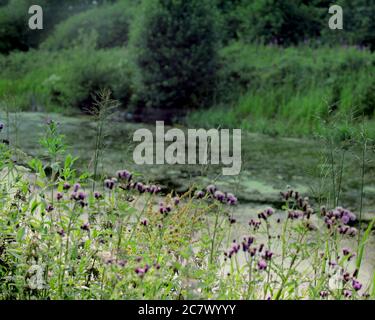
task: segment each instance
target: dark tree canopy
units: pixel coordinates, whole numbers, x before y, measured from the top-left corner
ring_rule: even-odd
[[[176,108],[201,106],[209,99],[215,77],[217,44],[217,32],[215,22],[216,8],[208,2],[199,0],[159,0],[157,1],[144,1],[143,6],[142,18],[136,26],[132,37],[132,41],[135,59],[140,71],[140,81],[143,88],[142,97],[148,106],[163,108],[175,107]]]

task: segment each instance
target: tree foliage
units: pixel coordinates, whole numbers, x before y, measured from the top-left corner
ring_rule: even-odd
[[[159,0],[155,1],[143,1],[142,17],[134,29],[132,37],[132,45],[136,63],[139,68],[142,91],[142,98],[148,106],[163,108],[197,107],[207,102],[213,89],[217,62],[216,58],[217,52],[217,38],[215,7],[208,2],[199,0]]]

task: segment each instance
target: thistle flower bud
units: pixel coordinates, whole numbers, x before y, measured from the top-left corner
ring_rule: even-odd
[[[180,198],[178,197],[176,197],[172,200],[174,201],[174,205],[177,206],[178,206],[180,202]]]
[[[82,229],[80,230],[89,231],[90,230],[90,226],[89,223],[84,223],[80,228]]]
[[[73,188],[74,193],[75,192],[79,192],[78,191],[81,187],[82,186],[78,183],[76,183]]]
[[[264,255],[263,256],[264,259],[267,260],[271,260],[273,255],[273,254],[270,250],[266,250]]]

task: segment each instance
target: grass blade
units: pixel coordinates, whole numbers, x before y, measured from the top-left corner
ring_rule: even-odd
[[[361,265],[365,249],[367,241],[368,241],[371,231],[374,226],[375,222],[375,219],[373,219],[367,228],[360,242],[358,249],[356,264],[357,276],[359,275]]]

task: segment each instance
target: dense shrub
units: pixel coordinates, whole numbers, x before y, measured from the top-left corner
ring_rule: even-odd
[[[216,8],[208,2],[197,0],[188,1],[176,0],[160,0],[151,2],[144,0],[142,10],[142,17],[134,27],[132,35],[132,46],[136,63],[140,70],[141,98],[148,106],[164,108],[174,107],[178,108],[195,107],[203,105],[210,99],[214,85],[216,68],[217,39],[216,20]]]
[[[97,36],[97,48],[105,48],[125,45],[128,40],[129,27],[131,16],[134,15],[133,8],[137,0],[131,0],[121,2],[116,4],[92,9],[73,16],[67,19],[58,25],[53,32],[44,43],[42,47],[49,49],[58,49],[70,47],[80,41],[80,36],[90,35],[93,31]]]
[[[249,10],[249,23],[245,31],[244,37],[251,41],[255,41],[259,40],[268,43],[273,42],[284,45],[296,44],[308,38],[318,36],[321,28],[321,25],[315,8],[307,6],[302,0],[289,0],[285,1],[267,0],[259,0],[248,6]]]
[[[0,53],[8,53],[13,50],[27,50],[31,47],[37,47],[41,41],[43,41],[55,25],[73,13],[78,13],[102,2],[105,0],[96,1],[95,4],[88,0],[80,1],[77,5],[77,1],[73,0],[62,1],[58,0],[41,0],[37,2],[43,9],[43,18],[44,30],[30,30],[28,26],[29,15],[28,10],[31,5],[35,4],[35,1],[29,0],[9,0],[8,4],[0,8]]]
[[[25,110],[40,107],[55,107],[61,110],[78,107],[82,109],[90,108],[92,101],[92,95],[101,89],[110,89],[113,93],[114,98],[118,99],[123,105],[127,105],[132,93],[132,78],[133,73],[126,49],[95,50],[90,46],[81,46],[73,49],[54,52],[32,50],[26,53],[15,53],[8,57],[0,56],[0,67],[2,67],[2,76],[0,82],[0,98],[4,95],[11,95],[17,97],[19,108]]]
[[[255,0],[253,1],[241,0],[230,1],[226,0],[216,0],[219,9],[222,14],[226,39],[242,39],[247,41],[251,41],[268,43],[272,42],[284,45],[296,44],[308,38],[319,36],[323,25],[322,13],[327,13],[330,2],[322,0],[311,1],[293,0],[280,1],[272,0]]]

